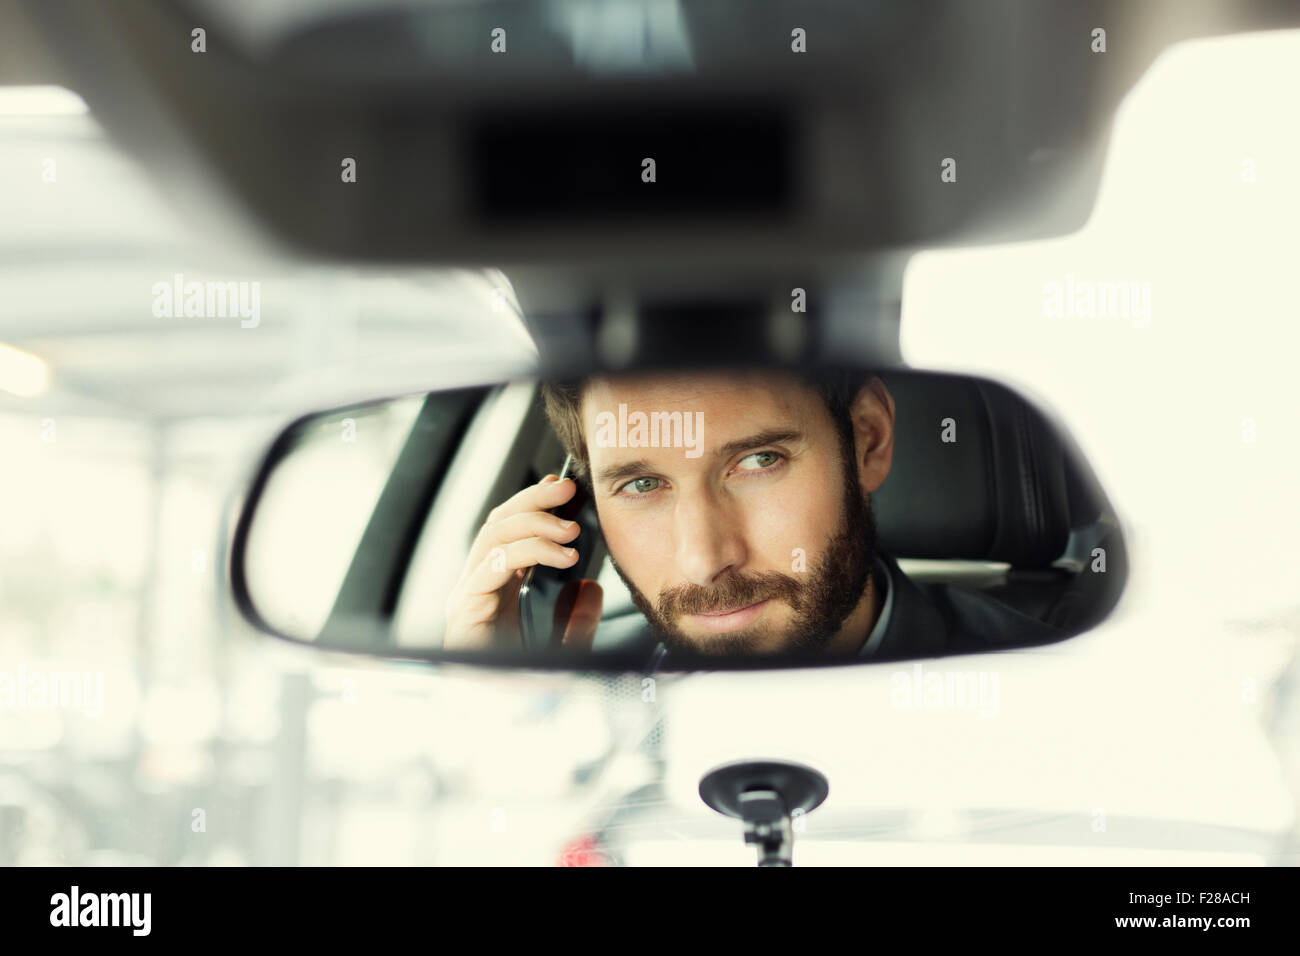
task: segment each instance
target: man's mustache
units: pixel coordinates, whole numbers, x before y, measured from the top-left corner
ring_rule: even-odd
[[[706,588],[691,584],[681,585],[661,592],[658,601],[660,614],[669,620],[682,615],[695,614],[713,614],[735,610],[768,600],[783,600],[798,611],[803,607],[802,586],[797,580],[779,572],[772,571],[750,574],[731,574],[714,587]]]

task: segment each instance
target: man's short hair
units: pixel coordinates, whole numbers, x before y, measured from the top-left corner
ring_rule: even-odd
[[[575,479],[590,490],[591,486],[590,467],[581,413],[582,393],[590,378],[561,381],[543,381],[541,387],[547,417],[567,452],[575,459]],[[792,375],[820,394],[836,428],[846,460],[852,461],[854,445],[851,411],[854,398],[873,373],[865,370],[828,369],[823,371],[790,371]],[[717,374],[713,371],[702,370],[701,375]],[[653,372],[631,373],[652,376]],[[619,377],[617,372],[607,377]]]

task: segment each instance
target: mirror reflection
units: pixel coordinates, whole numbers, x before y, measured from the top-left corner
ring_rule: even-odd
[[[750,369],[602,374],[576,381],[523,381],[402,398],[313,415],[286,430],[268,456],[236,534],[232,571],[243,610],[269,631],[320,645],[409,656],[439,652],[524,654],[579,665],[603,654],[639,659],[660,667],[794,660],[852,662],[974,652],[1047,643],[1080,632],[1103,618],[1119,598],[1125,573],[1122,542],[1106,497],[1068,436],[1028,400],[987,379],[905,371]]]

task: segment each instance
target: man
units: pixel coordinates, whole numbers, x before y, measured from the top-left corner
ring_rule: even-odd
[[[670,653],[720,655],[800,653],[883,657],[951,652],[1050,639],[1053,629],[977,592],[944,585],[918,586],[902,574],[893,558],[876,552],[871,496],[887,478],[893,456],[894,400],[878,377],[841,375],[812,380],[765,369],[753,372],[625,375],[543,385],[547,414],[562,442],[577,461],[577,477],[592,493],[611,560],[638,607]],[[548,513],[576,493],[574,481],[550,475],[495,509],[479,533],[447,611],[446,648],[486,646],[500,634],[517,634],[517,592],[525,570],[536,563],[563,569],[579,560],[568,544],[580,529]],[[600,615],[602,593],[595,581],[582,581],[564,639],[566,646],[590,646]]]

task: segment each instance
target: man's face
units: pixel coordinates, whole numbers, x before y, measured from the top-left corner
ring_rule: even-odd
[[[892,405],[886,393],[865,390],[855,405],[855,449],[845,449],[821,394],[789,375],[765,372],[746,375],[687,375],[592,380],[583,392],[582,413],[594,492],[603,534],[614,564],[636,604],[670,648],[704,654],[751,654],[832,648],[855,652],[866,635],[870,605],[864,592],[870,573],[874,532],[866,495],[883,480],[892,443]]]

